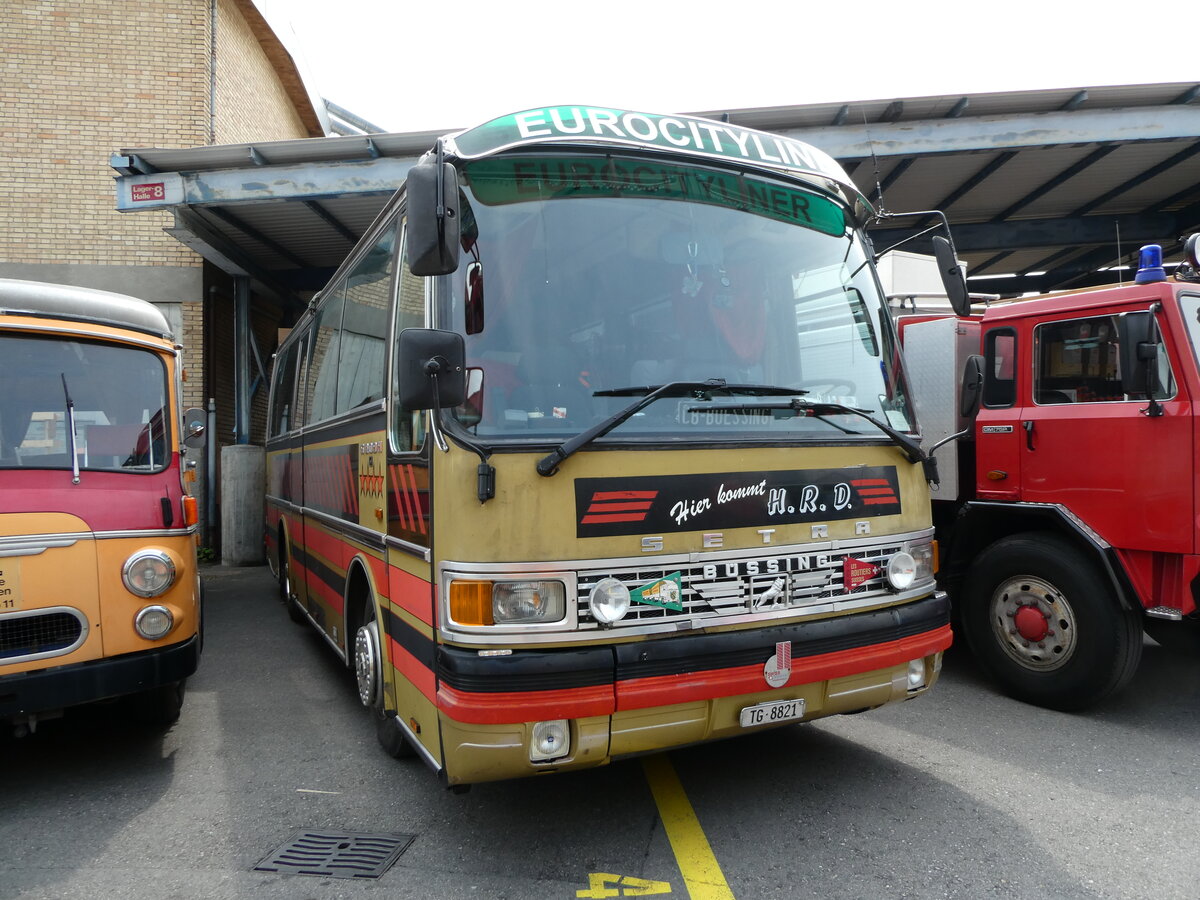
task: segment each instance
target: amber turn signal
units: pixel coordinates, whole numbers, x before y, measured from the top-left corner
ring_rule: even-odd
[[[489,581],[452,581],[449,590],[450,618],[456,623],[462,625],[494,625],[492,597],[493,584]]]

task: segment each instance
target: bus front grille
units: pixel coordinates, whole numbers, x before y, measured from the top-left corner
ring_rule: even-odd
[[[57,607],[52,609],[22,611],[0,615],[0,661],[11,662],[21,659],[63,655],[72,651],[82,643],[86,635],[86,621],[79,612],[65,607]]]

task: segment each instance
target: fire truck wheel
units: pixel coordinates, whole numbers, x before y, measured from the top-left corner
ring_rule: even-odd
[[[305,623],[307,619],[297,600],[293,596],[291,589],[289,555],[284,540],[283,531],[280,532],[278,575],[279,592],[280,598],[293,622],[301,624]]]
[[[1123,609],[1108,582],[1090,559],[1057,534],[1045,532],[1015,535],[992,544],[977,557],[966,576],[961,613],[964,635],[980,666],[1001,684],[1008,695],[1032,704],[1065,711],[1079,710],[1095,703],[1130,681],[1140,659],[1142,644],[1140,612]]]
[[[403,758],[416,755],[397,722],[394,714],[389,715],[384,708],[384,690],[382,668],[383,663],[378,626],[373,602],[368,598],[365,602],[362,614],[362,623],[356,631],[353,660],[360,701],[368,708],[374,722],[378,741],[387,754],[395,758]]]

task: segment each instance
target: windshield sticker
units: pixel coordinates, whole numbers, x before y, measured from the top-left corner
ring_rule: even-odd
[[[488,206],[559,198],[626,197],[690,201],[736,209],[780,221],[798,224],[830,235],[841,236],[847,227],[845,211],[838,203],[819,194],[730,173],[646,161],[592,157],[495,159],[469,164],[468,173],[474,198]]]
[[[778,135],[707,119],[676,115],[664,115],[586,106],[570,106],[533,109],[501,117],[455,135],[449,139],[453,149],[464,158],[479,158],[513,146],[559,141],[624,144],[677,152],[693,153],[825,176],[847,186],[853,185],[840,165],[826,153],[808,144]]]
[[[588,478],[575,480],[577,537],[588,537],[693,531],[820,522],[901,514],[902,508],[896,467],[845,468],[618,478]]]
[[[656,606],[677,611],[682,611],[682,572],[675,572],[649,584],[631,590],[631,601]]]

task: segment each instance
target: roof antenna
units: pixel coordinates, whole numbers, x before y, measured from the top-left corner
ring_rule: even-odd
[[[883,200],[883,191],[880,176],[880,171],[877,157],[874,148],[874,142],[870,132],[869,124],[866,116],[865,107],[861,111],[873,165],[876,184],[876,195],[878,199],[878,213],[880,218],[885,217],[887,213]]]

